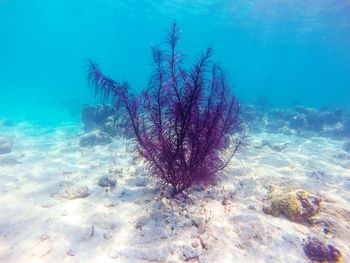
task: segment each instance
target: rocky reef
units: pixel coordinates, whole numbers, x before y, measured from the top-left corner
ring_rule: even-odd
[[[350,137],[350,113],[344,110],[339,109],[333,110],[325,110],[300,106],[288,109],[269,108],[267,107],[263,108],[252,105],[245,105],[242,109],[243,118],[249,129],[255,132],[263,132],[280,133],[289,135],[308,136],[320,136],[331,137],[335,139],[345,139]],[[85,132],[89,132],[97,129],[107,133],[113,137],[118,134],[117,119],[116,115],[113,111],[112,105],[97,105],[85,104],[82,109],[81,118]],[[350,142],[343,147],[350,150]]]
[[[256,132],[260,132],[281,133],[287,135],[295,135],[304,137],[317,136],[330,137],[334,139],[345,139],[350,138],[350,113],[344,110],[339,109],[335,110],[326,110],[311,108],[300,106],[289,109],[279,109],[265,107],[263,108],[251,105],[247,105],[242,108],[242,114],[246,124],[251,131]],[[81,115],[84,131],[89,132],[96,130],[102,131],[114,137],[120,134],[120,128],[117,124],[117,117],[111,105],[93,105],[87,104],[83,106]],[[350,141],[344,144],[344,150],[350,152]]]
[[[99,145],[104,145],[112,142],[112,137],[115,137],[118,133],[118,129],[116,123],[116,116],[113,111],[113,108],[109,105],[90,105],[86,104],[88,105],[84,105],[81,114],[81,118],[85,134],[80,137],[80,141],[79,143],[81,147],[91,147]]]
[[[84,131],[87,132],[92,131],[98,129],[112,136],[116,136],[118,131],[116,123],[117,120],[116,115],[113,110],[112,106],[108,105],[87,105],[89,104],[83,106],[81,117],[82,122],[84,127]]]
[[[274,133],[281,133],[289,135],[310,136],[320,136],[331,137],[337,139],[342,139],[350,137],[350,115],[347,111],[339,109],[333,110],[326,110],[311,108],[300,106],[290,109],[281,109],[267,108],[261,109],[258,107],[252,105],[248,105],[243,108],[243,115],[250,129],[256,132],[262,132],[264,131]]]

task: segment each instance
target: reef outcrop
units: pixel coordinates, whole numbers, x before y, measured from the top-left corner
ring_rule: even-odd
[[[317,136],[331,137],[337,139],[342,139],[350,137],[350,113],[340,109],[332,110],[324,110],[299,106],[291,109],[281,109],[267,108],[261,109],[257,106],[249,105],[243,108],[243,114],[244,118],[247,122],[250,129],[257,132],[267,131],[273,133],[281,133],[289,135],[310,136],[316,135]]]
[[[117,136],[116,118],[112,106],[108,105],[88,105],[88,104],[83,106],[81,117],[85,132],[89,132],[95,130],[100,130],[107,133],[111,136]]]

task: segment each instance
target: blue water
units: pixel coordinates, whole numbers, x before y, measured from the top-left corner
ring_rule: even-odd
[[[212,44],[215,49],[215,59],[227,70],[236,93],[245,102],[253,101],[257,97],[263,97],[272,105],[283,108],[298,105],[317,107],[350,107],[350,2],[346,0],[271,0],[267,1],[247,0],[243,1],[213,0],[179,0],[173,1],[157,0],[74,0],[0,0],[0,117],[36,119],[58,121],[79,118],[81,104],[95,101],[87,87],[86,74],[86,60],[94,57],[101,65],[102,69],[115,79],[128,80],[134,89],[141,89],[146,85],[150,68],[150,45],[162,42],[166,30],[175,18],[182,30],[181,48],[187,54],[189,62],[207,46]]]

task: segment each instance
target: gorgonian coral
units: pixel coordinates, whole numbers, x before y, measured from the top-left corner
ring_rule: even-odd
[[[138,153],[147,161],[154,175],[160,178],[163,182],[172,186],[174,194],[179,193],[194,184],[207,184],[213,182],[217,172],[224,169],[228,165],[235,154],[242,149],[245,136],[241,124],[239,103],[231,91],[221,68],[210,61],[212,54],[212,49],[208,48],[199,58],[190,70],[186,70],[183,64],[183,56],[176,50],[179,39],[179,29],[176,23],[173,23],[166,40],[166,49],[152,47],[152,55],[154,66],[147,88],[138,95],[131,92],[128,84],[115,81],[103,74],[95,62],[89,60],[89,71],[88,78],[96,93],[101,95],[103,99],[111,99],[116,110],[122,110],[119,114],[123,124],[124,130],[129,138],[133,140]]]

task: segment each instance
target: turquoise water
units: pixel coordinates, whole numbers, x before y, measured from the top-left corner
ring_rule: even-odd
[[[227,70],[236,92],[242,101],[251,102],[257,97],[265,97],[269,103],[278,107],[287,107],[298,105],[317,107],[350,107],[350,2],[345,0],[284,1],[278,0],[264,1],[190,0],[186,1],[114,0],[105,1],[97,0],[56,1],[52,0],[0,0],[0,116],[8,118],[23,118],[58,121],[70,119],[79,120],[81,104],[95,101],[87,87],[86,74],[86,61],[90,58],[96,59],[101,65],[103,70],[115,79],[128,80],[134,89],[141,89],[146,85],[150,68],[150,45],[162,42],[166,30],[175,18],[183,31],[181,46],[190,61],[207,46],[212,44],[215,49],[215,59]]]
[[[274,263],[329,262],[350,262],[350,0],[0,0],[0,263],[56,262],[113,263],[187,262],[240,263]],[[162,97],[133,114],[133,100],[128,115],[115,114],[110,105],[83,105],[100,103],[88,86],[88,59],[96,60],[103,73],[116,80],[128,81],[135,93],[145,88],[151,71],[151,47],[163,41],[170,26],[175,19],[181,29],[180,50],[187,55],[185,65],[190,65],[207,46],[215,47],[214,58],[226,71],[233,88],[242,103],[242,127],[237,119],[235,103],[229,111],[216,92],[210,99],[199,102],[198,89],[179,103],[171,101],[171,107],[154,110],[153,106],[170,101]],[[168,91],[173,78],[163,88]]]

